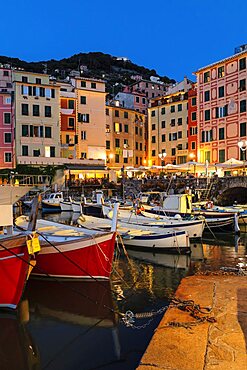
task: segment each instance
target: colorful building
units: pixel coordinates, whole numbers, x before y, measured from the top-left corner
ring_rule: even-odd
[[[61,157],[71,159],[80,158],[79,154],[78,135],[78,129],[77,98],[74,89],[70,83],[60,82],[60,110],[61,118],[60,116],[61,128]]]
[[[167,95],[160,97],[151,100],[149,109],[148,110],[148,151],[149,165],[161,165],[165,160],[165,163],[180,164],[185,163],[188,159],[188,153],[189,155],[188,146],[187,130],[188,120],[188,91],[181,91],[171,95]],[[165,159],[160,159],[163,152]]]
[[[246,121],[247,123],[247,107],[246,103],[247,97],[246,85],[247,71],[247,66],[246,62],[247,52],[246,48],[242,48],[242,51],[231,56],[201,68],[196,72],[197,80],[197,104],[198,142],[198,161],[203,162],[207,161],[211,163],[223,162],[231,158],[243,159],[246,153],[238,147],[238,142],[243,141],[245,142],[247,138]]]
[[[70,79],[70,83],[74,87],[74,91],[76,95],[78,119],[78,127],[77,131],[78,139],[78,157],[82,159],[93,159],[105,161],[106,159],[106,134],[105,129],[106,125],[105,106],[105,99],[106,95],[105,88],[105,81],[102,80],[77,77]]]
[[[188,152],[188,156],[190,161],[197,161],[197,152],[198,148],[197,143],[198,138],[197,131],[198,133],[197,120],[197,91],[195,83],[190,90],[188,92]]]
[[[108,167],[118,170],[129,167],[136,167],[146,165],[146,159],[144,145],[145,147],[145,115],[139,112],[119,106],[117,100],[114,105],[106,105],[106,147],[107,163]]]
[[[0,168],[15,168],[15,148],[14,125],[14,111],[13,98],[12,75],[12,70],[7,67],[1,67],[0,70]]]
[[[15,119],[16,141],[16,155],[18,164],[53,164],[53,158],[60,157],[60,120],[59,97],[59,85],[49,81],[49,76],[45,74],[40,74],[21,71],[13,71],[13,77],[15,96]]]

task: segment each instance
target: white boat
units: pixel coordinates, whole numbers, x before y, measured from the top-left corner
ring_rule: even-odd
[[[72,211],[75,213],[80,213],[82,212],[82,208],[83,204],[81,201],[77,201],[73,200],[71,203]]]
[[[122,210],[120,207],[118,216],[119,222],[122,222],[134,225],[141,225],[147,227],[158,227],[170,232],[174,230],[179,231],[186,231],[190,239],[198,239],[202,238],[202,236],[205,224],[204,219],[183,220],[181,216],[177,215],[174,217],[170,217],[162,215],[158,216],[147,212],[141,211],[137,214],[136,209],[128,210]],[[103,211],[105,216],[111,219],[112,217],[112,208],[107,206],[103,206]]]
[[[67,211],[71,212],[73,211],[72,206],[72,200],[70,197],[69,200],[61,200],[60,203],[60,207],[62,212],[69,212]]]
[[[151,228],[147,226],[132,224],[118,221],[117,230],[125,245],[131,247],[136,247],[140,249],[165,250],[177,251],[184,250],[184,248],[189,249],[189,239],[188,235],[185,231],[181,231],[173,229],[169,231],[165,230],[160,227],[153,227]],[[82,215],[77,219],[78,224],[85,228],[97,230],[108,230],[110,226],[111,222],[110,220],[98,218],[91,216]]]
[[[41,201],[42,206],[42,210],[48,212],[57,212],[61,211],[60,202],[63,201],[63,193],[61,192],[55,192],[57,193],[53,193],[49,194],[47,198],[42,199],[42,203]]]

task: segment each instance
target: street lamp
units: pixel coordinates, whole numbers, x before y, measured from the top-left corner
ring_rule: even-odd
[[[167,153],[165,152],[161,152],[163,153],[159,153],[158,155],[161,161],[162,171],[163,173],[163,167],[165,163],[166,162],[164,162],[167,155]]]
[[[243,153],[243,160],[244,168],[243,175],[245,175],[245,166],[246,156],[247,144],[247,140],[243,140],[238,142],[238,146]]]

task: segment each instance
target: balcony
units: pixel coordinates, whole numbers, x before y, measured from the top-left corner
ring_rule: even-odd
[[[66,115],[71,115],[75,114],[75,113],[74,109],[69,109],[61,108],[61,114]]]
[[[63,165],[67,164],[80,165],[96,165],[101,166],[105,165],[105,161],[101,159],[82,159],[84,160],[78,159],[73,159],[73,161],[70,161],[72,160],[68,158],[54,157],[42,157],[22,156],[18,156],[17,159],[17,163],[19,164],[34,165]]]

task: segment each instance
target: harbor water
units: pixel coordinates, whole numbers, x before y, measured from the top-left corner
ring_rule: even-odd
[[[175,291],[183,277],[196,273],[204,273],[208,271],[219,271],[222,267],[227,271],[233,271],[247,263],[247,235],[243,229],[239,237],[228,233],[214,235],[206,234],[201,243],[191,243],[191,254],[172,254],[127,250],[127,255],[121,250],[117,251],[110,282],[90,282],[59,280],[30,279],[26,287],[25,293],[17,313],[0,312],[0,370],[22,370],[37,369],[58,370],[91,370],[95,369],[118,370],[131,370],[136,368],[155,330],[165,311],[168,302],[168,297]],[[75,223],[76,217],[69,212],[42,216],[53,221],[71,224]],[[124,314],[129,311],[140,315],[128,326],[129,321],[123,320]]]

